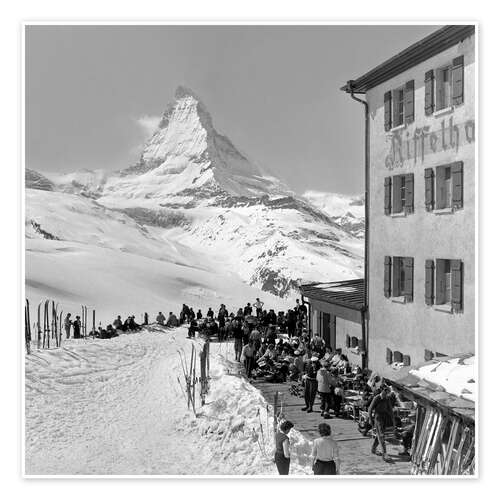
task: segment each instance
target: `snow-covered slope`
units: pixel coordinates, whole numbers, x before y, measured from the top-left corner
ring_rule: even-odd
[[[183,302],[204,310],[225,303],[232,309],[256,298],[256,290],[242,281],[238,276],[203,253],[168,239],[164,231],[139,225],[123,213],[104,208],[92,200],[78,195],[26,189],[26,296],[34,307],[42,300],[49,298],[59,302],[61,310],[77,314],[82,304],[96,309],[97,322],[107,325],[119,314],[126,316],[134,313],[138,319],[146,311],[153,320],[159,310],[165,313],[179,311]],[[289,305],[274,295],[258,292],[268,307],[281,310]]]
[[[207,255],[229,271],[237,273],[245,282],[284,298],[295,293],[300,281],[330,280],[356,278],[362,274],[362,243],[347,221],[347,231],[324,211],[313,206],[308,200],[296,195],[280,181],[264,172],[239,152],[229,139],[216,131],[207,109],[196,95],[182,86],[177,91],[175,100],[165,111],[157,129],[145,145],[138,162],[133,166],[106,176],[101,173],[86,172],[51,178],[58,190],[80,194],[95,199],[99,205],[115,211],[120,210],[150,232],[154,231],[164,240],[178,243]]]
[[[150,327],[137,334],[124,335],[108,340],[71,340],[63,342],[63,349],[43,350],[26,357],[26,442],[25,469],[27,475],[115,475],[277,475],[274,457],[273,415],[261,393],[244,378],[228,374],[229,369],[235,370],[226,345],[212,343],[210,350],[210,390],[207,403],[203,408],[196,397],[197,418],[186,407],[185,395],[179,381],[182,377],[179,352],[183,352],[189,358],[193,343],[199,352],[201,344],[186,339],[186,330],[182,327],[172,331]],[[296,475],[311,474],[311,459],[312,443],[293,428],[290,434],[292,463],[290,473]]]
[[[355,237],[364,238],[364,200],[363,196],[348,196],[339,194],[309,190],[304,193],[303,197],[314,206],[326,213],[338,224],[345,230]]]

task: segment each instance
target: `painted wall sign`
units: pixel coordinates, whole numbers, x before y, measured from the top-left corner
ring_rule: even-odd
[[[392,170],[399,167],[403,167],[405,163],[411,162],[416,165],[418,161],[424,163],[426,156],[434,154],[438,152],[450,150],[457,152],[464,145],[475,142],[475,120],[469,120],[465,122],[455,124],[452,117],[441,121],[440,127],[435,130],[430,130],[430,126],[426,126],[419,128],[415,128],[412,135],[409,130],[394,131],[390,139],[390,150],[385,160],[385,165],[387,169]]]

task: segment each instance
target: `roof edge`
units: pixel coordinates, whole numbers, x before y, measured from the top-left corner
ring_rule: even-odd
[[[445,50],[471,36],[475,34],[475,25],[463,24],[465,25],[446,25],[385,61],[363,75],[354,80],[350,80],[339,90],[350,93],[359,93],[363,94],[399,74],[417,65],[429,58]]]

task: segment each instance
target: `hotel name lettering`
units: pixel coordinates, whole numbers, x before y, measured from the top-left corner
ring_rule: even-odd
[[[390,170],[401,167],[407,162],[412,162],[416,164],[425,160],[426,156],[443,151],[453,151],[458,152],[463,145],[469,144],[475,142],[475,121],[471,120],[461,123],[454,123],[452,116],[448,119],[442,120],[439,128],[431,131],[429,126],[425,126],[420,128],[415,128],[413,134],[406,130],[396,131],[392,133],[390,151],[385,160],[386,168]]]

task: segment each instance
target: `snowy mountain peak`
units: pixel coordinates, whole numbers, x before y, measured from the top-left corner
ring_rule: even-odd
[[[212,195],[221,192],[233,196],[259,197],[264,196],[285,196],[291,194],[290,190],[276,179],[266,175],[253,163],[246,158],[227,137],[216,131],[210,113],[195,93],[185,87],[179,87],[176,92],[174,102],[167,107],[157,128],[144,147],[139,160],[136,164],[120,172],[120,176],[125,178],[120,185],[130,184],[131,176],[141,176],[137,181],[143,187],[151,183],[155,186],[153,192],[147,193],[151,197],[156,198],[168,195],[190,196],[195,192],[209,191]]]

